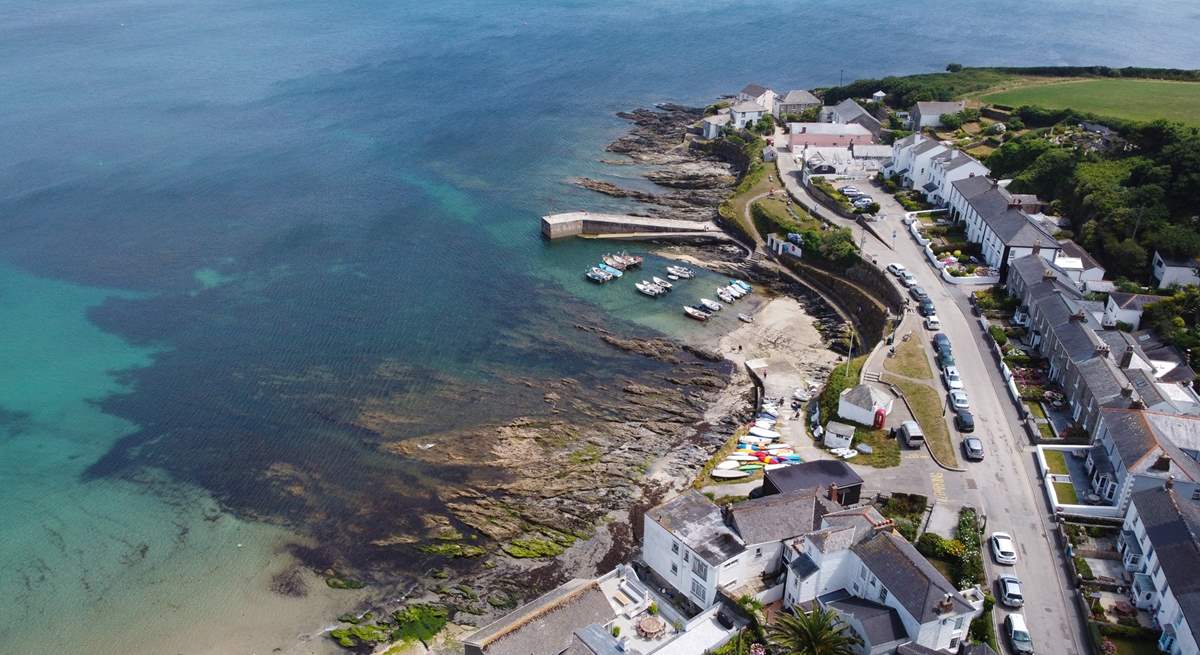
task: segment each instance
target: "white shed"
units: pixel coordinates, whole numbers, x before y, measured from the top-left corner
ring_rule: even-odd
[[[853,422],[869,426],[874,424],[876,412],[882,409],[886,415],[891,413],[894,399],[889,393],[868,384],[860,384],[842,392],[839,399],[838,408],[838,416]]]
[[[836,421],[830,420],[825,427],[823,442],[825,446],[832,449],[837,448],[850,448],[855,432],[855,428],[850,425]]]

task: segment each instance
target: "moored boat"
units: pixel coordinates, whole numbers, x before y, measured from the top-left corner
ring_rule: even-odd
[[[734,469],[738,468],[742,463],[736,460],[728,459],[717,464],[715,468],[719,470],[723,470]]]
[[[702,298],[699,300],[700,306],[701,305],[706,309],[714,312],[723,309],[721,304],[706,298]]]
[[[738,313],[738,319],[745,323],[753,323],[754,320],[752,316],[744,313]]]
[[[677,281],[680,279],[678,275],[672,274],[668,274],[667,277],[668,279],[673,281]]]
[[[689,306],[684,306],[683,309],[684,313],[689,317],[701,321],[708,321],[710,314],[699,309]]]
[[[748,293],[743,289],[736,285],[730,285],[723,287],[723,289],[736,298],[740,298],[746,295]]]
[[[621,277],[624,273],[620,270],[602,263],[596,267],[616,278]]]
[[[615,256],[625,263],[627,268],[633,268],[641,266],[643,262],[643,257],[629,254],[626,252],[621,252]]]
[[[610,254],[606,254],[602,256],[602,260],[606,265],[619,270],[623,270],[627,268],[626,264],[618,258]]]
[[[710,475],[715,478],[722,479],[737,479],[747,477],[749,476],[749,472],[736,469],[730,470],[713,470]]]
[[[751,427],[749,431],[750,435],[764,439],[774,440],[780,437],[780,433],[775,431],[757,427]]]
[[[600,284],[607,282],[612,279],[611,275],[596,267],[593,267],[584,274],[590,281]]]
[[[659,277],[656,276],[652,278],[653,283],[667,291],[671,290],[673,285],[669,282]]]
[[[666,270],[670,273],[675,275],[683,279],[689,279],[695,277],[695,272],[691,269],[687,267],[675,265],[668,266]]]
[[[735,279],[731,279],[730,282],[732,284],[740,287],[747,292],[752,292],[753,290],[752,286],[744,281]]]
[[[637,290],[645,295],[652,297],[656,297],[662,294],[662,291],[658,286],[642,281],[634,284]]]
[[[716,292],[718,299],[727,304],[732,304],[735,300],[733,296],[723,289],[718,289]]]

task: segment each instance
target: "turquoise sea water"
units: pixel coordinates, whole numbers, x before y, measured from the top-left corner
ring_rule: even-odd
[[[642,299],[627,281],[598,289],[581,280],[582,269],[606,248],[595,243],[544,244],[537,234],[537,215],[576,208],[619,209],[624,205],[563,184],[574,175],[619,179],[632,171],[602,165],[603,147],[625,128],[614,112],[663,101],[702,103],[754,80],[785,89],[865,76],[938,70],[948,63],[1200,66],[1200,10],[1184,2],[1018,1],[1003,6],[942,1],[660,2],[237,2],[18,0],[5,3],[0,22],[0,503],[0,652],[160,652],[155,632],[182,634],[239,620],[289,626],[299,618],[231,592],[280,562],[289,539],[333,544],[345,516],[366,501],[323,493],[318,479],[400,480],[416,499],[459,472],[420,471],[377,455],[351,421],[361,398],[392,397],[414,435],[530,412],[541,400],[508,395],[505,377],[595,379],[652,366],[601,347],[572,324],[593,321],[623,332],[655,330],[686,336],[707,329],[684,320],[675,301]],[[264,473],[273,464],[308,481],[303,496],[283,495]],[[196,642],[172,643],[173,652],[218,652]],[[402,522],[406,496],[389,498],[389,515]],[[460,388],[471,402],[446,402],[445,390]],[[328,517],[297,527],[296,518]]]

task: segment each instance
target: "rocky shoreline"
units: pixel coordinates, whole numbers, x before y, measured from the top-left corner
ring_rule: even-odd
[[[414,646],[416,652],[458,652],[453,640],[571,577],[598,574],[628,560],[635,550],[643,513],[674,490],[687,485],[734,428],[753,416],[753,383],[740,365],[744,355],[789,351],[802,353],[814,376],[822,376],[838,358],[825,348],[841,329],[841,321],[820,297],[750,259],[735,245],[707,247],[669,246],[660,250],[663,255],[754,281],[765,320],[759,325],[744,325],[699,344],[683,344],[671,339],[618,334],[602,326],[578,322],[574,328],[607,347],[656,364],[655,371],[595,385],[572,379],[510,379],[510,384],[522,394],[540,394],[544,409],[502,423],[408,439],[389,438],[391,409],[387,400],[365,403],[355,424],[380,436],[379,450],[415,463],[441,467],[462,465],[464,472],[480,461],[487,461],[487,474],[471,474],[437,492],[443,511],[430,511],[396,532],[375,537],[368,546],[381,550],[407,547],[427,554],[424,572],[413,571],[401,594],[376,597],[359,609],[382,615],[411,603],[433,603],[450,609],[451,623],[443,638]],[[603,180],[580,178],[570,182],[604,195],[635,200],[649,214],[708,221],[736,183],[735,166],[690,145],[689,127],[703,115],[702,110],[671,105],[619,114],[634,123],[630,131],[607,148],[628,158],[626,163],[651,167],[642,175],[663,190],[655,193],[624,188]],[[788,333],[808,320],[797,336]]]

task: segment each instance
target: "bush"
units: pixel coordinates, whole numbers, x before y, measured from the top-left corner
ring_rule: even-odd
[[[1087,563],[1085,559],[1079,556],[1074,556],[1072,560],[1074,564],[1077,574],[1084,580],[1094,580],[1095,578],[1094,574]]]
[[[895,529],[909,542],[914,542],[916,539],[917,525],[912,521],[905,518],[893,519]]]
[[[655,616],[658,614],[659,610],[656,602],[652,602],[649,606],[647,611],[650,615]]]
[[[934,533],[928,531],[921,535],[916,544],[916,548],[920,553],[928,558],[941,558],[941,554],[944,550],[943,544],[945,539]]]
[[[619,625],[612,625],[611,632],[613,637],[619,637],[620,635],[621,629]]]
[[[1008,336],[1000,325],[993,324],[988,327],[989,334],[998,346],[1003,347],[1008,343]]]

